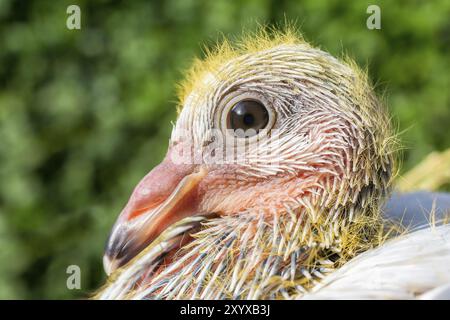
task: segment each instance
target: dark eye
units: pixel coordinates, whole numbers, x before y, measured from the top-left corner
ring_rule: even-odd
[[[236,130],[241,129],[244,131],[246,131],[250,129],[254,129],[253,134],[245,134],[246,137],[256,134],[259,130],[264,129],[267,125],[269,121],[269,115],[268,111],[264,105],[258,101],[254,100],[242,100],[234,105],[230,111],[228,117],[227,125],[228,129]]]

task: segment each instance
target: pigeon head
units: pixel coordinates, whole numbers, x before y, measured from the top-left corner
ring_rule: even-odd
[[[293,31],[255,34],[235,45],[225,41],[203,59],[195,62],[180,90],[180,108],[165,159],[139,182],[118,219],[108,240],[104,261],[106,271],[115,279],[103,293],[104,297],[132,296],[143,298],[253,298],[289,296],[293,290],[306,292],[315,280],[361,250],[372,245],[380,230],[379,210],[389,190],[395,168],[395,140],[386,110],[375,95],[366,75],[349,59],[340,60],[306,42]]]

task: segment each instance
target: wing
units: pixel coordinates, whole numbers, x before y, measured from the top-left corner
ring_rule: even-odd
[[[391,240],[379,247],[366,252],[358,256],[326,278],[308,294],[301,299],[450,299],[450,224],[434,227],[428,227]]]

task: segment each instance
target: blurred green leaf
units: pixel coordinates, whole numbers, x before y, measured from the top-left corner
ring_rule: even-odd
[[[181,80],[182,72],[201,51],[202,43],[212,43],[223,34],[232,36],[241,34],[242,29],[254,29],[258,23],[273,25],[280,24],[286,19],[296,21],[310,41],[337,56],[347,53],[363,66],[367,65],[379,94],[386,93],[387,101],[400,130],[406,130],[402,137],[405,146],[404,169],[409,169],[431,151],[450,147],[449,125],[450,121],[450,2],[446,0],[424,1],[383,1],[253,0],[234,2],[221,0],[117,1],[23,1],[1,0],[0,7],[0,298],[64,298],[85,297],[104,281],[101,256],[108,232],[134,186],[164,156],[175,114],[175,84]],[[66,289],[66,267],[72,264],[80,265],[82,272],[82,291]],[[78,31],[66,29],[66,9],[69,4],[78,4],[82,12],[82,29]],[[366,9],[369,4],[379,4],[382,14],[382,30],[366,29]]]

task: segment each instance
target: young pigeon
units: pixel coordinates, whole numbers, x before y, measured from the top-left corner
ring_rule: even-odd
[[[364,277],[370,276],[370,269],[380,257],[386,261],[400,261],[398,266],[389,270],[400,274],[407,266],[414,271],[414,256],[418,247],[424,255],[436,253],[426,245],[432,236],[442,240],[438,272],[448,271],[438,282],[440,286],[450,282],[450,229],[444,225],[421,230],[419,246],[409,245],[406,260],[400,259],[404,251],[395,249],[399,242],[408,244],[414,233],[405,236],[383,217],[382,208],[396,172],[396,152],[398,144],[386,110],[375,95],[366,75],[349,59],[340,60],[309,44],[294,32],[289,30],[281,32],[261,32],[233,45],[226,41],[192,67],[180,93],[180,110],[165,159],[139,182],[113,228],[106,249],[103,263],[110,280],[95,297],[102,299],[268,299],[339,298],[339,283],[330,279],[351,278],[341,286],[352,291],[352,297],[375,297],[386,281],[372,281],[367,289],[363,280],[352,286],[352,271],[361,259],[365,264]],[[383,295],[378,298],[416,297],[432,289],[429,285],[412,287],[404,283],[404,295]],[[432,264],[411,273],[413,278],[425,269],[432,278]],[[384,243],[391,234],[400,234],[397,243]],[[418,281],[403,275],[403,281]],[[390,260],[393,252],[401,256]],[[390,252],[383,255],[385,245]]]

